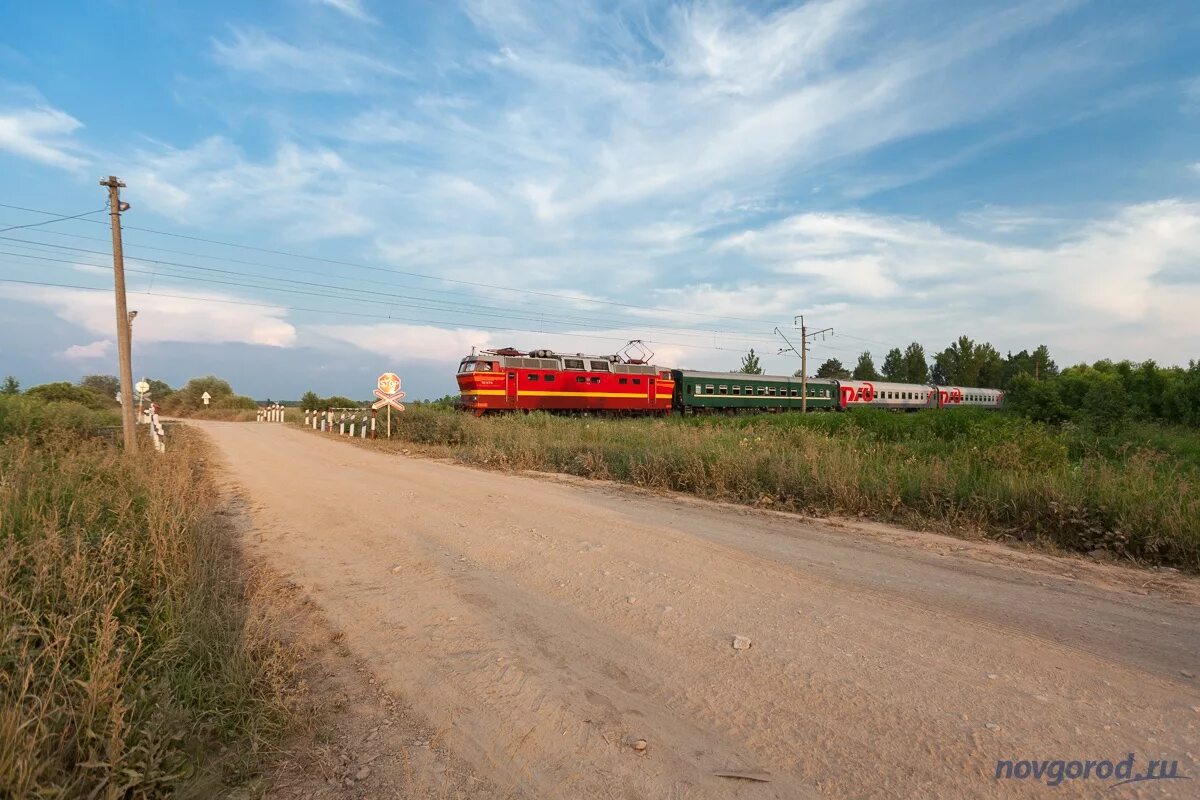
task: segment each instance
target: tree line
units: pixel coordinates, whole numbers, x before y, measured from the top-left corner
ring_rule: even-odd
[[[218,409],[254,409],[259,406],[253,399],[236,394],[228,382],[214,376],[191,378],[183,387],[177,389],[160,380],[147,379],[150,386],[149,399],[169,413],[187,409],[196,410],[204,408],[203,395],[207,392],[210,398],[208,407]],[[120,391],[120,379],[112,375],[87,375],[75,383],[63,381],[38,385],[25,390],[23,394],[48,402],[72,402],[96,409],[112,408],[118,404],[117,397]],[[19,381],[13,376],[6,376],[0,384],[0,394],[13,395],[22,393]]]
[[[1033,349],[1002,355],[991,343],[974,341],[964,334],[929,359],[923,346],[915,341],[902,350],[894,346],[886,354],[879,370],[870,351],[861,352],[852,371],[836,358],[826,359],[813,374],[819,378],[994,388],[1006,391],[1006,405],[1017,413],[1048,423],[1082,418],[1101,426],[1112,426],[1133,418],[1200,426],[1200,362],[1190,361],[1188,367],[1160,366],[1151,360],[1141,362],[1104,360],[1060,369],[1044,344]],[[758,357],[752,349],[742,360],[741,372],[762,374]]]

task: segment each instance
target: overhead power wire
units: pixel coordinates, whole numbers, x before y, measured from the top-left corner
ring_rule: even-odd
[[[190,295],[181,295],[130,289],[129,294],[204,302],[282,310],[324,313],[351,317],[386,320],[400,322],[394,318],[381,315],[347,311],[300,307]],[[626,342],[627,338],[558,331],[538,331],[520,328],[472,325],[475,329],[491,332],[521,332],[619,342]],[[0,278],[1,283],[105,292],[111,292],[111,287],[99,287],[40,281]],[[647,338],[647,343],[682,347],[688,349],[742,352],[740,349],[701,345]]]
[[[249,278],[272,283],[248,283],[201,277],[160,270],[141,270],[128,266],[125,271],[134,275],[146,275],[156,278],[175,278],[180,280],[281,293],[306,295],[393,308],[412,308],[426,311],[453,314],[463,317],[479,317],[522,320],[540,324],[582,327],[632,327],[639,331],[667,331],[676,332],[697,330],[643,325],[639,321],[578,319],[556,314],[521,312],[498,312],[490,306],[480,306],[473,303],[457,303],[384,293],[351,287],[254,275],[247,276],[240,272],[152,259],[125,259],[133,264],[143,260],[150,264],[178,266],[188,269]],[[93,266],[107,266],[83,261],[0,250],[0,254],[59,264]],[[751,344],[763,344],[767,337],[731,336],[722,334],[720,338]],[[284,288],[281,283],[322,290],[318,291]],[[105,254],[59,245],[52,246],[99,255]],[[381,300],[377,297],[393,297],[388,300]],[[436,306],[426,305],[432,302],[441,304]],[[346,296],[351,293],[364,296]],[[425,302],[402,302],[407,300]]]
[[[0,228],[0,233],[6,232],[19,229],[31,228],[69,220],[80,219],[89,215],[99,213],[106,209],[102,208],[96,210],[85,212],[79,214],[62,216],[58,216],[52,219],[44,220],[39,222],[9,226],[4,228]]]
[[[425,298],[358,288],[244,273],[239,271],[140,257],[127,257],[127,261],[159,265],[314,288],[343,293],[339,298],[359,302],[359,297],[345,297],[344,293],[371,297],[362,301],[388,306],[440,310],[452,313],[470,313],[482,316],[519,319],[557,324],[602,327],[626,326],[649,331],[697,331],[696,327],[647,325],[640,320],[588,319],[551,312],[536,312],[530,309],[498,310],[493,306]],[[108,256],[104,252],[56,244],[1,237],[1,239],[21,245],[30,245],[82,253],[95,256]],[[751,343],[766,342],[766,336],[756,336],[752,332],[716,331],[703,331],[720,335],[724,338]],[[275,285],[262,285],[225,282],[229,285],[271,291],[284,291]],[[0,251],[4,254],[70,264],[76,262],[63,259],[51,259],[47,257]],[[168,272],[155,272],[150,274],[196,280],[201,279]],[[398,302],[400,299],[440,304],[436,306]],[[397,302],[374,299],[380,297],[396,298]]]
[[[579,302],[583,302],[648,311],[659,311],[678,314],[679,309],[650,306],[529,289],[525,289],[427,274],[365,264],[231,242],[135,226],[124,226],[124,230],[140,232],[275,255],[380,272],[404,275],[423,279],[496,290],[512,292]],[[689,312],[694,315],[714,319],[722,319],[761,324],[776,324],[768,319]],[[45,210],[0,203],[0,207],[40,214],[56,214]],[[81,220],[98,224],[104,222],[93,220]]]

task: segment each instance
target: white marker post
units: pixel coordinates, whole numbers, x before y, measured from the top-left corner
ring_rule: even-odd
[[[201,398],[205,407],[209,406],[210,401],[212,396],[206,391],[202,394]]]

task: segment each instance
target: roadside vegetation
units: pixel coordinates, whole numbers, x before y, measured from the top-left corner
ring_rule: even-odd
[[[437,403],[415,404],[392,420],[395,437],[430,453],[485,467],[561,472],[789,511],[858,516],[954,533],[964,531],[1200,572],[1200,430],[1131,421],[1117,429],[1084,421],[1051,425],[1014,414],[972,409],[902,415],[863,408],[850,413],[792,414],[642,419],[567,418],[536,414],[477,419]]]
[[[254,771],[266,748],[280,736],[289,714],[285,700],[293,665],[253,601],[254,588],[227,526],[218,523],[216,490],[204,469],[204,446],[185,431],[173,431],[167,453],[125,457],[110,436],[96,435],[101,426],[119,424],[115,402],[107,409],[12,392],[0,395],[0,797],[119,798],[216,795]]]

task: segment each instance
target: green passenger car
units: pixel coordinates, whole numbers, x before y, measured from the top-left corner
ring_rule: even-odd
[[[674,370],[675,388],[675,409],[684,413],[800,410],[802,405],[802,380],[798,377],[681,370]],[[838,391],[835,381],[821,379],[808,379],[808,410],[829,410],[836,407]]]

